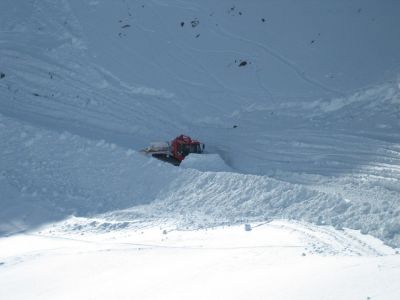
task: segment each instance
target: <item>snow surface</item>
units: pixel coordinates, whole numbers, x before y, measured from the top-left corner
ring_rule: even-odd
[[[0,299],[132,298],[132,292],[140,299],[172,298],[265,299],[266,295],[274,299],[399,299],[400,291],[395,284],[399,281],[400,211],[400,2],[394,0],[314,1],[253,1],[135,0],[102,1],[84,0],[38,0],[24,1],[2,0],[0,4],[0,273]],[[179,168],[142,155],[139,151],[154,141],[172,139],[183,132],[205,143],[207,154],[188,156]],[[251,225],[252,231],[245,231],[245,224]]]
[[[183,168],[189,168],[194,169],[205,172],[207,171],[216,172],[226,172],[233,171],[218,154],[191,154],[179,165]]]
[[[0,280],[4,288],[0,290],[0,298],[5,299],[203,299],[392,299],[397,299],[399,290],[398,284],[400,255],[393,255],[394,251],[377,241],[352,231],[337,232],[333,229],[283,221],[275,221],[269,224],[254,224],[252,231],[246,231],[240,226],[194,231],[177,231],[164,222],[162,226],[143,226],[135,229],[114,231],[101,235],[91,232],[85,232],[78,236],[51,229],[42,232],[18,235],[0,241]]]

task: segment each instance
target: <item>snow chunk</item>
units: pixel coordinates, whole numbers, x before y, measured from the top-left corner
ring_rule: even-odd
[[[232,170],[218,154],[191,154],[183,160],[180,166],[186,168],[196,169],[203,172],[207,171],[218,172],[231,172]]]

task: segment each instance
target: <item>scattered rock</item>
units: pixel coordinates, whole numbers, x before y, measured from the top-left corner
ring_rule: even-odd
[[[201,34],[198,34],[194,37],[198,38],[200,35]]]
[[[362,8],[359,8],[357,12],[360,13],[362,12]]]
[[[232,6],[232,8],[231,6],[227,12],[229,15],[234,16],[238,16],[236,15],[242,16],[243,14],[243,12],[241,11],[237,11],[239,10],[235,7],[237,6]]]
[[[262,18],[261,21],[264,22],[267,20],[264,18]]]
[[[37,97],[41,96],[37,93],[32,93],[33,96]]]
[[[249,224],[245,224],[245,231],[251,231],[252,229],[251,225]]]
[[[303,252],[302,255],[303,257],[306,256],[306,253]]]
[[[233,128],[237,128],[239,126],[237,125],[233,125]]]
[[[131,27],[132,26],[128,24],[125,25],[120,28],[124,28],[122,29],[127,28]]]
[[[182,21],[180,24],[181,27],[184,27],[185,23],[185,22]]]
[[[167,234],[167,230],[164,229],[162,233],[165,235]]]
[[[5,73],[1,72],[0,73],[0,79],[3,79],[5,77]]]
[[[315,42],[315,40],[311,40],[310,43],[310,44],[314,44]]]
[[[0,266],[6,264],[4,262],[0,262]]]
[[[191,22],[191,26],[194,28],[198,26],[199,25],[199,21],[197,18],[192,21]]]
[[[241,62],[240,60],[239,67],[247,66],[246,65],[248,64],[247,61],[243,60]]]

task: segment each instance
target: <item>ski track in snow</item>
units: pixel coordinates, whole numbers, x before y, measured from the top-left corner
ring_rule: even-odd
[[[258,42],[246,39],[242,37],[239,37],[229,32],[225,29],[220,26],[218,28],[220,33],[222,35],[248,43],[252,44],[263,49],[265,51],[270,55],[294,71],[299,77],[308,83],[312,85],[316,86],[337,96],[341,96],[344,94],[341,92],[328,87],[316,80],[307,76],[305,72],[298,67],[292,62],[275,51],[269,47],[263,44],[258,43]]]
[[[282,226],[288,228],[305,236],[305,241],[307,241],[308,245],[306,249],[313,253],[318,253],[332,255],[355,255],[358,256],[365,255],[380,256],[386,254],[379,249],[360,239],[348,231],[344,231],[340,234],[333,228],[311,226],[310,224],[301,224],[295,223],[295,227],[291,224]]]
[[[88,229],[74,230],[62,223],[57,224],[51,228],[45,227],[41,231],[24,234],[28,237],[58,241],[69,241],[93,245],[93,249],[86,251],[78,251],[83,253],[112,250],[112,251],[145,249],[149,250],[156,249],[172,249],[205,251],[212,250],[233,250],[281,248],[298,248],[298,252],[304,251],[309,255],[332,256],[381,256],[394,254],[394,250],[381,244],[367,236],[363,239],[359,233],[348,230],[338,231],[330,227],[323,227],[301,222],[275,221],[268,223],[254,223],[251,230],[263,230],[267,228],[295,235],[298,242],[290,244],[284,242],[269,240],[266,235],[265,240],[260,240],[254,245],[247,245],[245,240],[242,244],[232,245],[219,245],[217,241],[214,246],[208,245],[192,244],[191,240],[185,240],[185,236],[190,236],[191,231],[185,231],[177,230],[174,223],[167,219],[162,221],[140,222],[112,232],[103,232],[104,238],[98,239],[98,232]],[[158,244],[153,241],[139,243],[131,240],[145,232],[155,232],[161,239]],[[40,255],[40,250],[25,252],[23,257],[18,255],[18,262]],[[68,221],[71,226],[88,220],[76,218]],[[54,247],[45,249],[49,252],[58,252],[69,248]],[[211,233],[222,228],[217,227],[208,229]],[[194,231],[201,235],[205,229]],[[100,223],[98,218],[95,222]],[[8,259],[3,257],[6,262]]]

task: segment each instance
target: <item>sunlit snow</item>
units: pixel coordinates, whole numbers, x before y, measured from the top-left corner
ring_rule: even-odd
[[[275,1],[115,0],[37,0],[27,1],[1,0],[0,5],[0,299],[372,299],[400,299],[400,38],[400,2],[364,0],[346,1]],[[203,154],[191,154],[177,167],[144,155],[139,151],[155,141],[169,141],[181,134],[187,134],[207,145]]]

